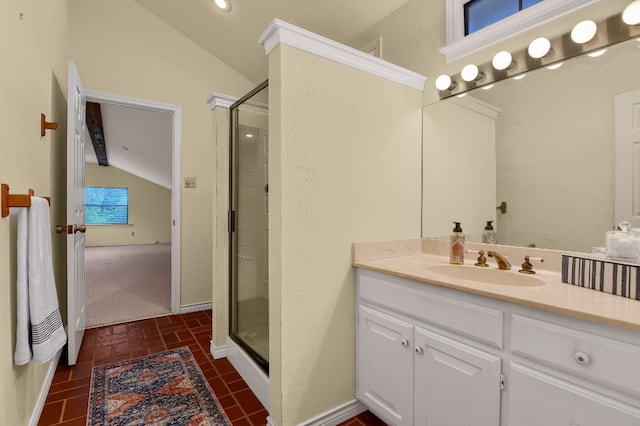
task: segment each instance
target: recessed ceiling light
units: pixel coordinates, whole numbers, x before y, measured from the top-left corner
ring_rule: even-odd
[[[249,133],[248,132],[245,136],[248,138],[253,138],[254,136],[253,134]]]
[[[231,10],[231,0],[214,0],[215,5],[220,9],[223,11],[227,12]]]

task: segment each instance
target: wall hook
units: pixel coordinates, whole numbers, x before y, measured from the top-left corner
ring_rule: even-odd
[[[507,210],[507,202],[503,201],[500,205],[496,207],[497,210],[501,210],[499,211],[503,214],[506,214]]]
[[[41,127],[40,125],[41,132],[41,136],[45,136],[45,133],[47,129],[49,129],[54,130],[58,128],[58,122],[47,122],[46,119],[44,112],[41,115]]]

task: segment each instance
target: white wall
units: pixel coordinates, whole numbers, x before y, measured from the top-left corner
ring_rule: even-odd
[[[128,189],[128,198],[129,208],[128,215],[129,225],[88,225],[85,240],[87,246],[142,244],[171,243],[171,191],[166,188],[145,180],[113,167],[106,167],[95,164],[87,163],[85,167],[85,186],[123,187]]]
[[[294,425],[355,399],[355,275],[352,266],[351,246],[353,242],[414,238],[420,234],[421,152],[421,92],[295,49],[282,44],[269,54],[270,105],[269,127],[270,133],[269,165],[270,209],[269,221],[270,375],[270,415],[278,425]]]

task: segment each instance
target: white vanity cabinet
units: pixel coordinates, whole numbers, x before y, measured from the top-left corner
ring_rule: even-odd
[[[361,271],[359,277],[357,352],[357,397],[389,425],[418,425],[494,426],[499,424],[500,414],[501,358],[467,343],[468,339],[459,340],[446,329],[460,326],[457,319],[447,320],[452,314],[463,312],[478,319],[478,323],[462,325],[462,328],[476,329],[479,323],[482,337],[491,340],[501,334],[501,312],[456,301],[421,289],[419,284],[413,288],[410,282],[399,283],[392,278]],[[436,323],[424,321],[429,315],[431,311]]]
[[[547,312],[542,310],[358,268],[357,305],[357,398],[389,425],[468,426],[640,426],[640,333],[620,328]]]
[[[498,425],[500,417],[500,398],[501,358],[427,329],[415,327],[415,346],[416,350],[415,365],[414,400],[414,425],[434,425],[491,426]]]
[[[511,320],[510,349],[514,356],[509,369],[509,399],[507,419],[509,425],[533,426],[542,424],[549,425],[593,426],[603,425],[640,426],[640,346],[586,331],[549,321],[513,313]],[[626,404],[622,399],[628,399],[633,405]]]

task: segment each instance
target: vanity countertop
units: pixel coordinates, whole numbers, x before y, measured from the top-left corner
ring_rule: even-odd
[[[542,253],[545,257],[545,264],[551,265],[549,269],[536,268],[535,278],[544,281],[545,285],[532,287],[491,284],[452,277],[435,272],[428,267],[435,265],[449,264],[448,256],[442,256],[442,245],[435,240],[417,239],[375,243],[356,243],[353,247],[353,266],[378,272],[519,304],[543,310],[634,330],[640,330],[640,301],[567,284],[562,283],[559,267],[562,252],[549,250],[540,251],[516,247],[496,246],[496,250],[513,258],[519,258],[524,250],[533,255]],[[467,254],[463,268],[475,268],[475,254]],[[500,271],[506,274],[519,274],[517,262],[510,260],[513,265],[511,271]],[[490,268],[497,268],[494,261],[489,259]],[[483,249],[478,244],[472,247]],[[436,245],[441,247],[433,249]]]

